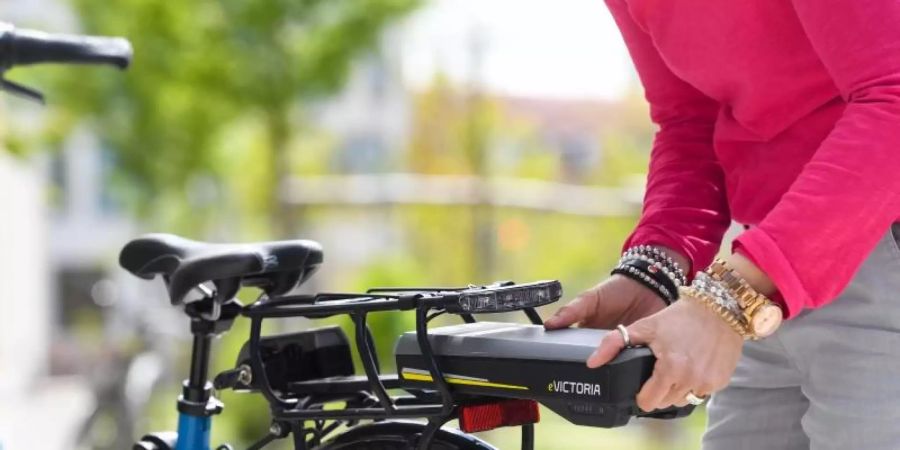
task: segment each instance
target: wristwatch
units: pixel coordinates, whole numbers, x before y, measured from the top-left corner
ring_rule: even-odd
[[[778,329],[783,320],[783,312],[781,308],[765,296],[756,291],[725,262],[721,260],[715,260],[706,272],[714,279],[722,283],[732,294],[738,303],[748,332],[757,339],[768,337]]]

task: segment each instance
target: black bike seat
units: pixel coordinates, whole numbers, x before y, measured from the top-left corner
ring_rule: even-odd
[[[129,242],[120,253],[119,262],[122,267],[138,277],[151,279],[160,274],[167,282],[170,299],[173,304],[179,304],[192,289],[205,282],[213,282],[217,289],[217,297],[227,301],[234,296],[241,285],[262,287],[271,296],[286,293],[307,279],[324,259],[320,244],[307,240],[294,240],[239,244],[224,244],[195,241],[169,234],[148,234]]]

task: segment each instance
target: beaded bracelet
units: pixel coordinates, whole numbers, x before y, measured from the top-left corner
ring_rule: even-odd
[[[714,299],[716,303],[730,311],[737,316],[741,316],[741,308],[740,304],[731,291],[719,281],[714,279],[705,272],[698,272],[695,277],[691,287],[696,290],[707,294]]]
[[[679,286],[687,285],[687,279],[684,271],[677,262],[659,248],[652,246],[644,245],[640,245],[628,249],[624,252],[620,261],[636,258],[656,263],[659,268]]]
[[[677,288],[673,282],[664,275],[659,276],[655,276],[647,269],[655,266],[650,265],[645,261],[634,259],[619,264],[611,273],[613,275],[620,274],[638,282],[654,292],[669,306],[673,301],[677,300]],[[661,273],[657,270],[656,275]]]
[[[683,269],[670,257],[661,250],[653,246],[640,245],[626,250],[612,274],[620,274],[636,281],[655,292],[668,306],[678,298],[678,288],[686,284],[686,279]]]

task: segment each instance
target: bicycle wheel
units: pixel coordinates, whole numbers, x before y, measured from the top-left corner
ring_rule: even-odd
[[[390,421],[362,425],[354,427],[326,442],[313,450],[408,450],[414,447],[418,435],[424,431],[425,424],[416,422]],[[432,450],[497,450],[496,448],[476,437],[462,433],[461,431],[441,428],[436,434],[430,448]]]

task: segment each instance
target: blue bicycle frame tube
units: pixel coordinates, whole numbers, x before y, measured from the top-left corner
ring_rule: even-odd
[[[210,439],[211,417],[205,416],[195,416],[180,412],[178,424],[178,438],[175,450],[210,450]]]

